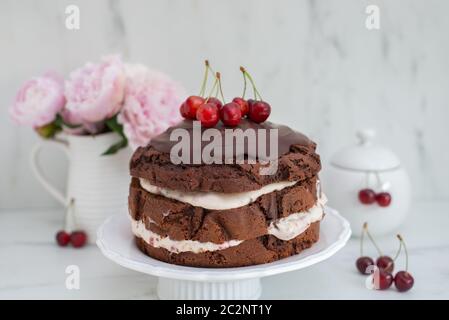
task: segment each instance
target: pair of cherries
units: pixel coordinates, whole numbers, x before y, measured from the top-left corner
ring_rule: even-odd
[[[405,243],[402,237],[398,233],[397,238],[399,239],[400,243],[399,249],[394,258],[386,255],[383,255],[368,230],[367,223],[365,223],[363,227],[361,239],[361,257],[358,258],[356,262],[356,267],[361,274],[371,274],[374,270],[374,276],[379,280],[374,282],[375,289],[380,290],[385,290],[391,287],[393,283],[399,292],[404,292],[410,290],[414,284],[414,278],[408,271],[408,254]],[[363,241],[365,232],[367,234],[373,244],[376,248],[380,255],[375,264],[373,258],[363,255]],[[406,266],[405,271],[398,271],[395,276],[393,276],[394,264],[395,260],[398,258],[403,246],[406,257]]]
[[[221,84],[221,77],[219,72],[214,74],[207,60],[205,62],[205,74],[199,96],[190,96],[180,105],[180,114],[186,119],[196,120],[200,121],[203,127],[214,127],[221,120],[223,124],[230,127],[234,127],[238,126],[242,118],[247,117],[254,122],[261,123],[267,120],[271,112],[271,107],[268,103],[263,101],[256,87],[252,78],[244,67],[240,67],[244,80],[244,88],[242,96],[234,98],[232,102],[223,104],[222,100],[225,101]],[[215,77],[215,81],[208,98],[204,98],[209,71],[213,73]],[[246,89],[247,78],[249,79],[253,87],[254,95],[258,100],[252,99],[244,100]],[[222,101],[212,95],[215,89],[216,91],[215,95],[221,94]]]
[[[377,193],[374,190],[366,188],[368,189],[364,189],[360,190],[358,196],[359,200],[362,204],[369,205],[375,203],[376,201],[378,205],[382,207],[387,207],[391,204],[392,198],[391,194],[387,192],[383,192]]]
[[[70,243],[74,248],[78,248],[82,247],[86,244],[87,240],[87,236],[85,232],[83,231],[74,231],[70,233],[66,232],[68,231],[60,230],[62,231],[57,232],[56,237],[57,244],[62,247],[66,246]]]

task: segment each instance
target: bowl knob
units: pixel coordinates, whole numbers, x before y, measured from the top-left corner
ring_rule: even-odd
[[[360,146],[361,145],[371,145],[373,140],[374,139],[376,135],[376,131],[372,129],[361,129],[363,130],[358,130],[356,134],[359,139]]]

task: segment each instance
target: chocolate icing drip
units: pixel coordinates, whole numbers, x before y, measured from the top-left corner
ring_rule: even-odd
[[[241,139],[241,141],[236,141],[239,139],[232,139],[232,144],[234,158],[241,155],[237,150],[244,150],[244,159],[259,159],[260,154],[257,149],[257,145],[262,142],[266,147],[267,160],[273,160],[273,155],[270,149],[270,136],[269,129],[278,129],[278,146],[277,155],[280,156],[288,153],[293,145],[301,147],[302,146],[306,147],[314,144],[306,136],[283,125],[279,125],[269,122],[258,124],[243,118],[238,127],[234,128],[225,127],[221,121],[214,129],[219,130],[222,141],[222,154],[213,156],[214,159],[220,157],[224,164],[225,158],[225,129],[232,130],[236,134],[238,133],[237,129],[241,129],[244,133],[248,128],[254,130],[256,134],[256,153],[252,155],[251,150],[248,146],[248,139]],[[173,131],[178,128],[185,129],[189,133],[191,153],[190,158],[193,162],[192,156],[196,153],[201,155],[205,146],[211,143],[210,141],[196,141],[195,145],[192,140],[195,139],[193,132],[193,121],[189,120],[184,120],[179,124],[168,129],[163,133],[152,139],[150,145],[160,152],[169,154],[173,146],[177,144],[180,140],[174,141],[170,141],[170,136]],[[265,141],[259,141],[259,133],[258,129],[267,129]],[[201,135],[209,128],[201,128]]]

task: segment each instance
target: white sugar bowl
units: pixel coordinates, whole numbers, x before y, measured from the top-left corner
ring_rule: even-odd
[[[409,210],[411,198],[410,181],[407,173],[401,165],[399,158],[390,150],[373,142],[375,135],[374,130],[363,130],[357,133],[360,143],[342,149],[333,155],[330,162],[325,168],[321,177],[323,187],[329,200],[329,205],[337,209],[350,222],[354,236],[359,236],[364,222],[368,222],[370,232],[374,235],[383,235],[397,231],[398,227],[403,223]],[[390,195],[391,202],[387,201]]]

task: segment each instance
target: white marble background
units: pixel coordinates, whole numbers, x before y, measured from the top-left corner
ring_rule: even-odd
[[[66,73],[88,60],[97,60],[103,54],[121,52],[126,60],[143,63],[169,73],[195,93],[198,89],[202,74],[202,63],[206,57],[223,73],[225,94],[229,98],[240,93],[242,81],[237,66],[244,65],[253,73],[263,97],[273,105],[273,120],[286,123],[307,134],[317,141],[324,161],[338,148],[353,141],[355,129],[368,126],[378,129],[379,140],[396,151],[411,174],[416,200],[449,200],[449,124],[449,21],[447,17],[449,2],[442,0],[361,1],[357,0],[334,1],[330,0],[288,1],[232,0],[228,1],[208,0],[141,0],[113,1],[1,0],[0,8],[0,209],[15,208],[53,207],[57,204],[39,186],[32,176],[28,164],[29,149],[38,139],[31,129],[15,127],[8,118],[7,109],[21,83],[31,76],[53,69]],[[63,157],[55,152],[46,157],[49,173],[59,185],[63,186],[66,165]],[[64,25],[64,10],[67,4],[78,4],[81,10],[81,30],[69,32]],[[371,32],[365,28],[365,7],[374,3],[381,8],[381,30]]]

